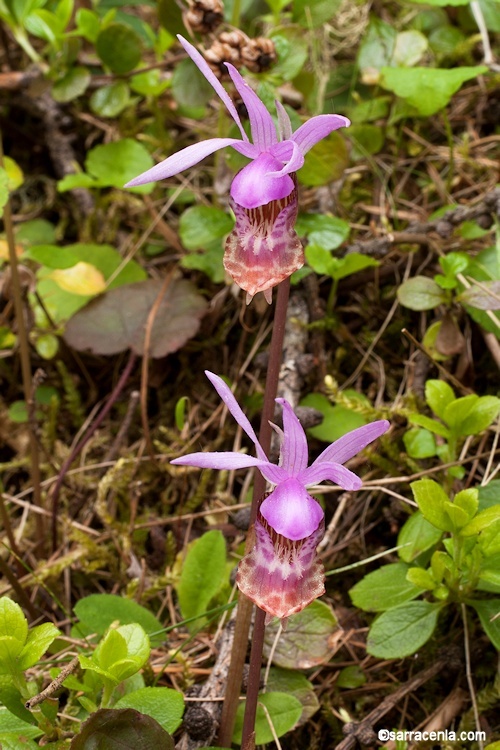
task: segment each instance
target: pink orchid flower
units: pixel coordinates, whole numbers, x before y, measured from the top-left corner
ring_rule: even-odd
[[[237,583],[241,591],[267,613],[269,618],[276,616],[282,619],[300,610],[324,592],[324,569],[316,554],[316,548],[324,532],[324,513],[319,503],[308,493],[306,488],[329,479],[346,490],[353,491],[361,488],[362,482],[358,476],[342,465],[390,428],[387,420],[376,421],[351,431],[326,448],[309,467],[306,435],[290,404],[284,398],[275,399],[283,407],[283,431],[279,430],[281,439],[280,459],[277,465],[269,461],[249,421],[242,411],[229,387],[216,374],[206,371],[207,376],[234,418],[254,444],[257,457],[235,452],[202,452],[190,454],[173,460],[173,464],[228,470],[256,467],[274,488],[261,503],[255,527],[256,541],[253,549],[239,564]]]
[[[276,101],[279,138],[272,116],[257,95],[231,63],[225,63],[235,87],[246,107],[250,123],[252,142],[247,136],[233,101],[198,50],[180,35],[181,44],[223,102],[240,131],[241,138],[212,138],[189,146],[174,154],[129,182],[126,187],[135,186],[171,177],[193,166],[209,155],[228,145],[252,161],[235,176],[230,189],[230,204],[236,216],[235,228],[227,240],[224,261],[225,269],[237,284],[247,292],[247,302],[260,290],[271,302],[271,289],[304,264],[303,248],[293,228],[298,211],[297,190],[295,172],[303,166],[305,153],[334,130],[351,125],[350,121],[341,115],[327,114],[313,117],[293,132],[289,116],[281,103]]]

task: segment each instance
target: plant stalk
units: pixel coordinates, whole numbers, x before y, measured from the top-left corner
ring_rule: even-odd
[[[16,319],[23,388],[24,396],[28,413],[34,397],[32,383],[31,362],[28,335],[25,323],[23,296],[19,272],[10,202],[8,197],[3,210],[4,228],[8,246],[13,299]],[[33,428],[32,420],[29,420],[27,426],[29,436],[30,454],[30,473],[33,490],[34,501],[37,506],[43,507],[42,501],[39,452],[37,438]],[[37,531],[37,541],[43,550],[46,537],[44,516],[35,513],[35,520]],[[0,132],[0,168],[4,168],[3,149],[3,140]]]
[[[218,740],[220,746],[228,748],[231,744],[234,724],[240,693],[253,605],[249,599],[240,593],[237,612],[231,662],[228,671],[226,693],[222,711],[221,724]],[[274,402],[277,392],[281,363],[290,285],[289,277],[278,285],[273,327],[269,351],[269,357],[259,435],[259,440],[267,455],[270,450],[272,430],[270,423],[274,415]],[[253,734],[256,713],[265,624],[265,613],[257,607],[256,613],[249,676],[242,745],[243,750]],[[266,487],[265,478],[256,470],[255,475],[250,521],[250,529],[255,522],[259,505],[262,500]],[[247,540],[247,548],[253,543],[251,531]]]

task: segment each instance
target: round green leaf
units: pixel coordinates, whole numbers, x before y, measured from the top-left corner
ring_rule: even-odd
[[[303,185],[310,187],[315,187],[325,185],[340,178],[349,162],[348,152],[346,142],[342,135],[337,132],[332,132],[328,138],[322,140],[318,143],[306,154],[304,165],[297,174],[299,182]]]
[[[130,100],[130,93],[128,85],[123,81],[117,81],[109,85],[104,86],[94,91],[90,99],[90,106],[93,112],[102,117],[115,117],[125,109]]]
[[[168,732],[172,733],[181,725],[184,708],[184,699],[182,693],[175,690],[164,687],[144,687],[125,695],[117,701],[114,708],[132,708],[152,717]]]
[[[133,600],[111,594],[92,594],[79,600],[74,607],[74,611],[80,622],[74,626],[72,633],[75,637],[83,637],[93,633],[103,635],[114,621],[123,624],[139,623],[148,634],[153,645],[158,646],[164,638],[161,633],[155,636],[153,634],[162,629],[162,624],[150,611]]]
[[[66,102],[71,101],[81,95],[85,92],[91,80],[91,76],[86,67],[78,66],[68,70],[63,77],[54,84],[52,91],[52,95],[55,100],[59,102]]]
[[[87,172],[97,179],[100,186],[111,186],[121,188],[134,177],[153,166],[153,159],[145,147],[140,143],[132,139],[128,138],[106,144],[99,145],[89,151],[85,161],[85,165]],[[136,192],[151,192],[153,185],[149,184],[130,189]]]
[[[401,305],[410,309],[418,311],[433,309],[437,307],[447,299],[446,295],[439,285],[432,279],[422,276],[415,276],[402,284],[397,291],[397,296]]]
[[[141,58],[142,48],[141,39],[129,26],[119,23],[112,23],[100,32],[96,41],[96,51],[103,63],[118,75],[127,73],[134,69],[139,63]]]
[[[302,706],[298,699],[286,693],[276,692],[259,695],[255,725],[255,744],[260,745],[273,741],[273,733],[269,725],[269,720],[262,706],[266,708],[276,734],[279,737],[292,729],[298,721],[302,712]],[[232,739],[234,743],[241,744],[242,740],[243,719],[245,708],[245,702],[239,704]]]

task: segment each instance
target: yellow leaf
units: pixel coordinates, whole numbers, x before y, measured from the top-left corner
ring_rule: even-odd
[[[8,187],[9,191],[14,191],[23,184],[24,180],[24,175],[22,170],[18,164],[10,157],[4,156],[4,168],[7,174],[8,180]]]
[[[105,290],[106,286],[105,280],[103,274],[94,266],[85,262],[79,262],[75,265],[66,269],[56,269],[48,276],[53,280],[64,290],[73,294],[85,296],[90,295],[95,295]]]
[[[7,241],[3,239],[0,239],[0,260],[9,260],[9,250]],[[15,245],[16,255],[21,256],[24,251],[24,247],[18,244]]]

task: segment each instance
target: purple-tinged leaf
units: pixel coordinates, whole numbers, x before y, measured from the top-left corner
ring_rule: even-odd
[[[464,291],[459,297],[459,301],[477,309],[484,310],[500,310],[500,281],[486,281],[474,285]]]

